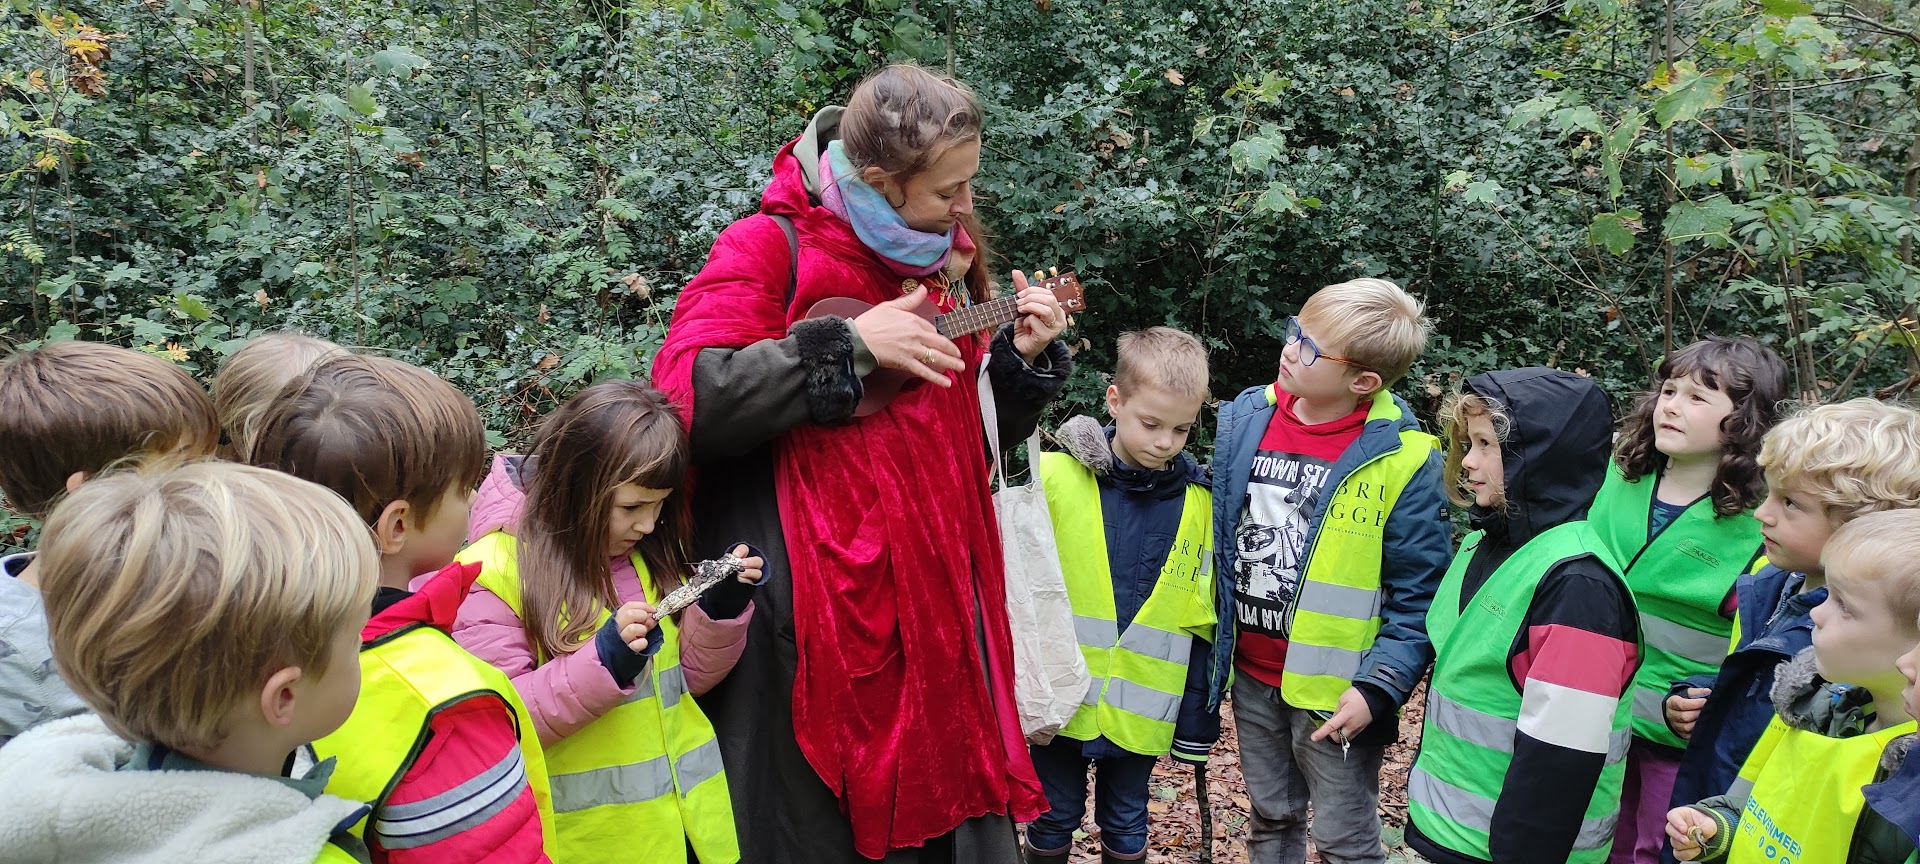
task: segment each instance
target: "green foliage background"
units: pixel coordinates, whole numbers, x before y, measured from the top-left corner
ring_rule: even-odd
[[[1287,317],[1319,285],[1363,275],[1396,278],[1426,300],[1437,327],[1431,350],[1399,389],[1425,411],[1459,375],[1534,362],[1587,370],[1620,397],[1641,389],[1662,351],[1706,333],[1753,333],[1789,355],[1804,399],[1903,391],[1915,371],[1915,180],[1920,177],[1920,13],[1913,4],[1859,0],[1546,0],[759,0],[664,2],[157,0],[98,5],[6,0],[0,66],[0,340],[103,339],[169,354],[203,374],[248,336],[285,325],[431,367],[474,395],[498,445],[521,443],[537,415],[590,379],[643,373],[685,284],[722,226],[755,209],[773,152],[868,71],[897,58],[950,68],[979,91],[990,110],[978,204],[1011,266],[1075,266],[1093,290],[1076,334],[1083,362],[1061,411],[1095,409],[1118,332],[1163,322],[1200,332],[1213,348],[1216,395],[1269,379]]]

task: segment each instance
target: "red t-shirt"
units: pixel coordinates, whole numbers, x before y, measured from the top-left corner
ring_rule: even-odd
[[[1283,391],[1254,458],[1236,535],[1237,562],[1232,577],[1239,633],[1236,645],[1235,668],[1271,686],[1280,686],[1295,602],[1309,538],[1307,533],[1334,464],[1360,434],[1371,406],[1364,401],[1353,413],[1333,421],[1312,425],[1302,423],[1292,412],[1294,397]]]

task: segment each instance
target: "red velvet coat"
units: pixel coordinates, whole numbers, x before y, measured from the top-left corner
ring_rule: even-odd
[[[958,341],[969,366],[952,388],[911,388],[881,412],[838,426],[802,423],[780,433],[773,443],[775,491],[791,572],[798,665],[792,694],[795,737],[809,764],[839,799],[859,853],[871,858],[948,833],[968,818],[997,813],[1028,822],[1046,807],[1013,711],[1010,644],[998,536],[990,499],[975,378],[986,340],[971,336]],[[787,335],[789,325],[818,299],[850,295],[874,304],[900,296],[901,283],[837,216],[810,203],[791,143],[778,154],[761,209],[793,219],[802,243],[793,309],[783,306],[788,282],[787,240],[767,216],[744,218],[719,235],[706,267],[684,291],[654,370],[654,383],[674,397],[691,420],[695,403],[694,361],[705,348],[737,348]]]

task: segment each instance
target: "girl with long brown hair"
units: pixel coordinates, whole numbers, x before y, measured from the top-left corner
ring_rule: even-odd
[[[732,809],[712,727],[693,699],[724,675],[738,655],[762,563],[743,543],[731,549],[743,572],[673,618],[659,615],[657,604],[684,581],[689,528],[684,494],[690,458],[682,422],[662,393],[639,381],[608,381],[584,389],[543,421],[528,457],[500,457],[476,504],[471,533],[479,538],[459,558],[484,567],[455,624],[455,640],[512,677],[540,734],[553,786],[556,843],[548,852],[556,862],[733,862],[739,855]]]

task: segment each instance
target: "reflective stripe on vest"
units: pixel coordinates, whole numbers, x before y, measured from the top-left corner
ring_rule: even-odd
[[[1627,562],[1623,575],[1635,597],[1646,653],[1634,682],[1634,734],[1677,749],[1688,745],[1666,726],[1663,704],[1673,682],[1716,671],[1728,652],[1733,623],[1720,616],[1721,605],[1761,548],[1760,525],[1749,513],[1720,518],[1709,496],[1694,502],[1649,540],[1648,535],[1658,477],[1652,474],[1631,482],[1613,465],[1590,510],[1588,520],[1619,561]]]
[[[662,642],[626,701],[583,728],[545,748],[553,794],[557,841],[547,849],[555,864],[634,862],[645,864],[685,864],[689,844],[703,864],[730,864],[740,859],[736,827],[717,740],[712,727],[686,689],[684,672],[679,665],[677,627],[671,618],[661,618],[653,634]],[[520,614],[522,601],[514,538],[497,531],[477,541],[459,556],[460,562],[481,562],[485,567],[477,581]],[[648,602],[659,602],[643,561],[636,555],[631,558]],[[596,617],[602,623],[612,614],[603,608]]]
[[[447,809],[475,796],[466,784],[440,796],[390,807],[385,802],[418,755],[433,716],[452,706],[473,699],[497,699],[512,713],[520,747],[494,768],[471,781],[507,789],[525,784],[533,790],[546,844],[554,843],[553,814],[546,763],[533,723],[510,681],[497,669],[473,656],[440,630],[423,624],[401,629],[363,647],[358,657],[362,678],[360,693],[347,723],[313,745],[318,758],[335,757],[336,766],[325,790],[330,794],[370,804],[369,816],[354,825],[351,833],[363,839],[370,820],[381,846],[388,849],[418,848],[486,822],[499,808],[470,810]],[[477,795],[480,805],[495,799]]]
[[[1742,793],[1747,797],[1728,852],[1728,864],[1845,864],[1865,802],[1862,788],[1875,780],[1882,752],[1893,739],[1917,730],[1913,721],[1869,734],[1837,739],[1813,731],[1792,729],[1776,716],[1747,758],[1730,793],[1737,801]]]
[[[1038,457],[1037,470],[1047,498],[1076,632],[1093,680],[1081,708],[1059,734],[1082,741],[1104,736],[1120,748],[1145,755],[1161,755],[1170,751],[1195,637],[1211,641],[1216,617],[1210,541],[1212,504],[1208,488],[1188,485],[1176,537],[1151,594],[1124,631],[1119,630],[1098,483],[1090,471],[1066,453],[1045,453]]]
[[[1507,655],[1523,624],[1542,576],[1563,561],[1592,553],[1610,569],[1616,569],[1612,554],[1585,522],[1571,522],[1550,529],[1523,546],[1489,576],[1464,610],[1460,607],[1466,570],[1483,535],[1477,532],[1466,539],[1448,571],[1428,612],[1427,625],[1436,653],[1419,753],[1408,780],[1409,814],[1421,833],[1437,844],[1467,857],[1490,859],[1489,839],[1494,809],[1512,759],[1523,696],[1510,677]],[[1631,700],[1617,702],[1611,725],[1605,765],[1587,803],[1569,863],[1598,864],[1606,860],[1617,820],[1626,755],[1631,739]]]
[[[1362,655],[1371,648],[1381,626],[1380,572],[1385,524],[1405,486],[1424,465],[1438,444],[1433,436],[1414,428],[1399,431],[1399,448],[1370,459],[1349,473],[1328,497],[1318,529],[1309,541],[1290,628],[1281,685],[1282,698],[1291,706],[1331,712],[1360,670]],[[1402,420],[1403,414],[1391,395],[1383,390],[1375,394],[1365,422]],[[1266,391],[1269,405],[1277,405],[1277,393],[1271,384]]]

